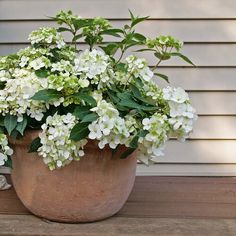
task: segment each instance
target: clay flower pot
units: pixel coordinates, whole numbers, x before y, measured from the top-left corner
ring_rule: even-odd
[[[18,196],[24,205],[35,215],[51,220],[61,222],[90,222],[103,219],[113,215],[119,211],[126,201],[132,189],[135,180],[136,162],[135,152],[126,159],[120,159],[119,156],[126,149],[123,146],[119,148],[115,156],[112,158],[111,149],[106,147],[101,151],[94,142],[90,141],[85,147],[85,156],[79,161],[74,161],[67,166],[58,170],[50,171],[39,156],[35,153],[28,153],[28,148],[33,139],[36,137],[39,131],[33,131],[27,133],[21,140],[10,140],[14,153],[12,157],[13,164],[12,177],[13,184]]]

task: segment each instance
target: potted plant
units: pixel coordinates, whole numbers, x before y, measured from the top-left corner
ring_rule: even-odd
[[[197,116],[186,92],[181,88],[166,87],[162,89],[151,79],[155,76],[168,81],[168,77],[157,72],[160,62],[177,56],[191,64],[190,60],[180,52],[183,43],[170,36],[161,36],[150,39],[135,31],[136,25],[148,18],[135,17],[130,11],[131,19],[130,23],[122,28],[113,28],[108,20],[101,18],[85,19],[68,12],[61,11],[53,19],[59,24],[59,28],[41,28],[28,35],[31,45],[14,54],[0,57],[0,143],[2,152],[0,156],[0,165],[13,166],[12,173],[13,184],[19,197],[25,206],[36,215],[52,220],[64,222],[86,222],[98,220],[108,217],[118,212],[128,198],[134,184],[137,159],[147,165],[158,161],[158,156],[163,155],[165,144],[171,136],[182,140],[186,138],[192,130],[193,123]],[[137,57],[138,52],[148,53],[156,58],[156,62],[151,69],[146,59]],[[67,44],[60,33],[72,33],[72,40]]]

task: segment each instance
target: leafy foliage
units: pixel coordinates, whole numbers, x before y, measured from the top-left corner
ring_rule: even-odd
[[[14,130],[17,125],[17,117],[9,114],[8,113],[5,117],[4,121],[4,125],[9,135],[11,135],[12,131]]]
[[[74,126],[72,130],[70,135],[70,139],[74,141],[79,141],[87,137],[89,133],[88,125],[89,123],[87,122],[85,123],[79,123]]]
[[[34,139],[31,144],[28,152],[30,153],[35,152],[37,152],[38,148],[42,146],[41,141],[40,143],[40,138],[38,137]]]
[[[31,99],[33,100],[37,100],[44,101],[48,102],[52,100],[56,100],[62,97],[62,93],[61,92],[54,89],[44,89],[46,90],[41,90],[36,93]]]
[[[91,19],[82,18],[69,11],[61,11],[53,18],[58,24],[59,28],[47,27],[42,27],[32,32],[29,36],[31,46],[21,50],[15,54],[0,57],[0,83],[1,97],[0,106],[0,147],[5,153],[1,156],[0,163],[8,164],[6,157],[11,156],[11,151],[6,144],[6,135],[16,138],[22,137],[27,129],[42,129],[40,137],[35,139],[30,146],[29,152],[37,151],[51,170],[67,165],[73,160],[77,160],[84,155],[84,147],[88,139],[97,140],[99,148],[104,148],[108,144],[114,156],[121,144],[129,148],[121,154],[121,159],[126,158],[138,149],[145,163],[161,154],[165,143],[171,134],[185,139],[192,130],[192,126],[196,116],[195,111],[191,105],[187,94],[182,88],[159,88],[157,84],[152,81],[154,75],[163,80],[169,82],[168,76],[159,72],[158,67],[161,62],[176,57],[194,66],[193,62],[180,51],[184,43],[171,36],[160,35],[153,39],[148,38],[137,30],[137,26],[149,18],[136,16],[130,11],[130,22],[119,28],[113,27],[109,20],[99,17]],[[149,62],[144,58],[138,58],[139,51],[151,54],[155,59],[153,67],[149,67]],[[71,35],[71,43],[66,43],[63,37],[64,33]],[[86,46],[85,51],[78,47],[82,44]],[[127,55],[127,52],[135,51],[134,55]]]

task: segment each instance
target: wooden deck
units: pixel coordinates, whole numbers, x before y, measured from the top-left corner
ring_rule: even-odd
[[[95,223],[85,224],[61,224],[48,221],[32,216],[19,201],[13,189],[5,191],[0,191],[0,235],[52,235],[59,236],[63,235],[90,236],[121,236],[125,235],[140,236],[172,235],[187,236],[198,235],[231,236],[236,235],[236,178],[190,177],[137,177],[134,189],[123,209],[115,216],[109,219]]]

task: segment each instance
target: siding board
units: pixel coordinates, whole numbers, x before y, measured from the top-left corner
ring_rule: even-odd
[[[197,121],[194,126],[194,131],[190,137],[192,139],[219,139],[217,140],[225,139],[223,140],[230,139],[235,139],[236,141],[236,116],[199,116]],[[236,156],[235,159],[236,161]]]
[[[166,146],[165,155],[158,158],[158,163],[183,163],[181,164],[188,163],[188,164],[195,163],[205,163],[218,164],[227,163],[229,164],[234,163],[236,164],[235,152],[236,150],[236,140],[188,140],[183,143],[174,140],[170,140]]]
[[[85,17],[92,17],[100,15],[107,18],[125,18],[129,17],[128,9],[130,9],[137,14],[142,15],[148,15],[154,18],[198,18],[207,18],[211,19],[220,18],[235,18],[235,14],[236,2],[233,0],[218,0],[198,1],[196,5],[196,0],[178,0],[176,3],[171,0],[159,0],[155,1],[151,0],[129,0],[125,1],[117,0],[79,0],[81,1],[73,0],[69,0],[65,1],[61,0],[42,0],[38,1],[34,0],[0,0],[0,19],[44,19],[48,16],[52,16],[61,9],[73,9],[73,11]]]
[[[172,35],[186,42],[229,42],[236,42],[236,33],[235,29],[236,25],[236,20],[220,20],[214,21],[210,20],[196,20],[192,21],[188,20],[148,20],[137,26],[137,31],[149,37],[155,37],[158,35]],[[52,21],[0,21],[0,43],[13,42],[27,42],[27,39],[30,32],[40,27],[44,26],[51,27],[57,25]],[[113,27],[121,27],[130,22],[126,20],[111,20]],[[70,37],[66,37],[66,41],[70,39]],[[112,38],[113,42],[117,38]]]
[[[158,175],[165,176],[232,176],[236,176],[236,164],[182,164],[156,164],[148,167],[144,165],[138,165],[137,168],[137,175],[140,176],[160,176]]]
[[[196,109],[198,113],[198,114],[205,115],[235,115],[236,113],[236,102],[235,104],[236,98],[236,93],[234,92],[191,92],[190,95],[191,100],[193,105]]]
[[[236,90],[236,68],[159,68],[160,73],[167,74],[169,78],[171,86],[179,86],[185,88],[186,90],[197,91],[229,91]],[[162,80],[156,79],[157,83],[162,87],[168,84]]]
[[[183,48],[182,53],[189,57],[193,62],[196,66],[213,67],[218,67],[216,66],[225,67],[236,67],[236,44],[185,44]],[[20,49],[28,44],[23,44],[17,45],[10,42],[10,44],[5,44],[1,45],[2,49],[0,52],[0,55],[4,55],[7,53],[13,53]],[[147,52],[139,53],[134,51],[139,48],[135,47],[133,49],[128,51],[124,56],[126,56],[131,53],[137,55],[137,56],[146,58],[151,66],[155,65],[157,60],[153,55]],[[171,60],[162,62],[161,65],[164,66],[189,66],[189,64],[178,58],[173,57]],[[82,44],[78,46],[81,50],[88,47]]]

